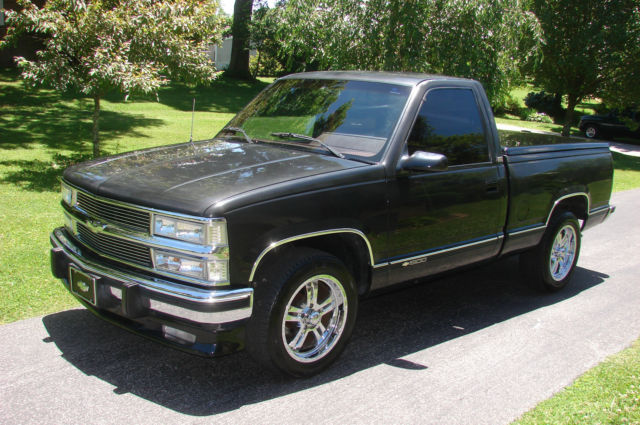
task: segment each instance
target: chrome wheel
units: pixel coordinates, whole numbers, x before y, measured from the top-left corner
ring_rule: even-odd
[[[576,248],[577,242],[576,231],[572,225],[567,224],[562,227],[556,235],[551,249],[549,261],[549,270],[552,278],[556,281],[561,281],[568,275],[572,268],[576,254]]]
[[[590,126],[586,128],[585,133],[586,137],[589,138],[595,138],[597,134],[597,130],[595,127],[591,126]]]
[[[296,288],[286,306],[282,322],[282,339],[287,352],[295,361],[306,363],[317,361],[327,355],[335,346],[339,340],[345,328],[347,313],[346,292],[341,282],[331,275],[316,275],[307,279]]]

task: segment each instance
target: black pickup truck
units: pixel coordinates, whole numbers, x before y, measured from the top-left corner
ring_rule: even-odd
[[[431,75],[358,72],[317,72],[286,76],[272,83],[212,139],[127,153],[75,165],[65,171],[61,188],[65,225],[52,231],[52,272],[92,312],[113,323],[184,350],[212,356],[246,348],[261,364],[297,377],[317,373],[336,359],[352,334],[360,298],[373,291],[416,278],[434,275],[520,252],[525,281],[543,290],[558,291],[569,281],[579,256],[581,231],[603,222],[611,212],[612,160],[607,143],[571,143],[566,139],[546,135],[541,145],[535,134],[505,133],[501,142],[483,87],[476,81]]]

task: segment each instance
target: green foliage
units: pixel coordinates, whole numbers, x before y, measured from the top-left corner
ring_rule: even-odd
[[[495,102],[493,106],[494,113],[498,115],[507,113],[516,115],[520,113],[521,108],[520,101],[513,96],[512,93],[508,93],[508,94],[498,101]]]
[[[252,75],[271,76],[278,76],[285,73],[283,62],[280,57],[280,43],[277,32],[281,24],[279,12],[282,10],[278,8],[269,8],[267,4],[259,3],[253,13],[250,28],[252,46],[257,50],[258,54],[250,58],[250,67]]]
[[[284,74],[284,70],[278,60],[274,56],[270,55],[263,50],[258,50],[258,54],[250,57],[250,71],[252,76],[256,77],[260,76],[265,77],[276,77]]]
[[[125,93],[154,93],[172,79],[200,82],[209,81],[215,77],[215,71],[205,53],[207,45],[217,41],[223,22],[218,15],[217,1],[202,3],[196,0],[173,0],[169,1],[151,0],[49,0],[42,9],[27,0],[21,0],[22,11],[7,11],[8,32],[0,47],[16,42],[25,31],[42,38],[44,49],[37,52],[37,59],[33,61],[20,57],[16,58],[24,79],[29,85],[49,87],[62,92],[78,92],[94,98],[94,153],[98,154],[98,120],[100,109],[100,100],[107,92],[115,90]]]
[[[77,91],[89,96],[103,95],[112,89],[127,93],[153,93],[172,78],[207,81],[216,76],[204,52],[208,44],[215,42],[221,20],[216,17],[217,2],[202,4],[194,0],[155,1],[150,0],[94,1],[70,0],[50,0],[41,10],[28,0],[19,2],[24,8],[21,12],[7,11],[8,35],[2,45],[16,41],[23,32],[32,32],[43,38],[46,47],[37,53],[37,60],[31,61],[21,57],[16,58],[24,79],[33,85],[43,85],[63,92]]]
[[[519,111],[518,115],[521,120],[526,121],[530,121],[529,118],[537,113],[534,109],[528,108],[523,108]]]
[[[493,0],[414,0],[405,2],[382,0],[355,1],[335,0],[290,0],[269,11],[256,13],[258,20],[265,20],[262,26],[268,28],[271,55],[277,58],[287,72],[322,69],[354,69],[425,72],[451,75],[478,79],[483,83],[493,104],[500,104],[507,95],[511,86],[521,81],[521,67],[535,56],[540,33],[535,16],[526,11],[522,1]],[[262,32],[255,39],[268,39]]]
[[[540,21],[544,35],[544,39],[542,61],[534,65],[534,73],[537,84],[549,92],[567,95],[567,111],[563,135],[568,135],[576,104],[586,96],[618,92],[625,87],[638,87],[639,75],[638,50],[639,14],[640,0],[605,0],[595,1],[573,0],[532,0],[532,9]]]
[[[629,17],[627,31],[624,37],[627,41],[624,45],[622,50],[616,52],[616,60],[612,61],[607,71],[609,72],[608,78],[603,81],[603,85],[600,91],[601,96],[608,105],[619,109],[623,109],[629,107],[635,107],[636,112],[640,112],[640,16],[640,3],[636,1],[632,8],[627,9]]]

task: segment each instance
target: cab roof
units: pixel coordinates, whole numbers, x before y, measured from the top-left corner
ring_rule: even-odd
[[[425,81],[435,80],[454,81],[466,81],[470,82],[474,80],[433,74],[374,71],[318,71],[314,72],[309,72],[292,74],[285,76],[279,79],[317,79],[340,80],[368,81],[372,82],[396,84],[408,86],[414,86]]]

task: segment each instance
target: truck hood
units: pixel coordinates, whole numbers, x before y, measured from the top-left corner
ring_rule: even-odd
[[[64,181],[100,196],[148,207],[194,215],[203,216],[209,207],[228,198],[264,187],[312,176],[367,166],[363,163],[277,145],[239,143],[218,139],[189,143],[132,152],[99,159],[71,166],[64,173]]]

